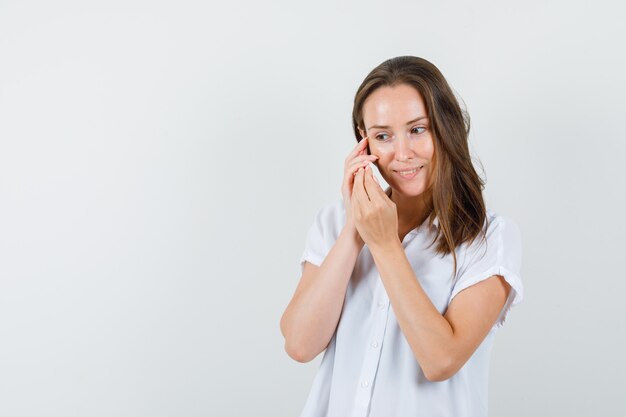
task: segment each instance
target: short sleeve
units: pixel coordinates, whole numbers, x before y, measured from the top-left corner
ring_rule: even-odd
[[[463,290],[494,275],[502,275],[511,287],[508,297],[493,328],[498,328],[503,325],[511,308],[521,302],[523,298],[523,287],[520,274],[522,250],[521,233],[519,228],[513,220],[504,216],[497,216],[492,219],[487,228],[486,241],[479,235],[466,251],[464,255],[463,265],[452,291],[450,301]]]
[[[299,260],[301,272],[304,270],[304,262],[307,261],[317,266],[320,266],[332,247],[336,240],[337,218],[338,215],[337,210],[341,207],[336,203],[325,206],[318,210],[315,216],[314,220],[307,233],[303,252]]]

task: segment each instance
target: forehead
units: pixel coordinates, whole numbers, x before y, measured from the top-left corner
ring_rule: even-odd
[[[420,93],[412,86],[405,84],[401,84],[393,87],[386,86],[378,88],[368,96],[363,105],[363,119],[366,127],[373,125],[394,125],[403,126],[408,121],[420,116],[428,116],[424,101]]]

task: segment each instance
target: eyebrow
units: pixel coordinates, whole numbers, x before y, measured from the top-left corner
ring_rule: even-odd
[[[427,116],[420,116],[406,123],[406,125],[409,125],[413,123],[423,119],[427,119]],[[366,129],[366,131],[371,130],[369,129],[379,128],[384,129],[389,128],[389,126],[379,125],[373,125]]]

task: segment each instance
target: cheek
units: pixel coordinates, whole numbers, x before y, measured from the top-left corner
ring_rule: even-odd
[[[379,156],[380,160],[387,160],[393,158],[394,150],[392,143],[377,143],[370,146],[370,150],[371,154]]]
[[[429,137],[428,139],[420,143],[419,154],[424,158],[428,158],[426,159],[432,160],[432,159],[434,155],[434,144],[433,139]]]
[[[431,159],[432,161],[434,154],[434,143],[431,141],[430,140],[427,150],[429,159]]]
[[[378,160],[374,163],[378,169],[378,170],[385,180],[387,182],[390,176],[391,172],[389,167],[393,162],[393,154],[377,153],[379,157]]]
[[[393,160],[394,156],[393,148],[386,146],[377,145],[379,146],[372,146],[370,149],[372,155],[376,155],[379,158],[375,161],[375,165],[380,169],[381,173],[386,170],[389,165]]]

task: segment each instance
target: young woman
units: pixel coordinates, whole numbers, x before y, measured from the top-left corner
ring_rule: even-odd
[[[321,207],[309,231],[301,261],[302,275],[294,295],[280,320],[287,354],[298,362],[307,362],[326,350],[301,417],[439,417],[487,417],[489,357],[495,333],[504,322],[510,308],[522,300],[521,263],[521,234],[515,222],[486,208],[482,193],[484,184],[473,167],[468,148],[469,118],[464,118],[456,98],[438,68],[423,58],[404,56],[387,60],[370,72],[357,91],[354,102],[353,123],[357,144],[346,158],[341,199]],[[371,162],[390,186],[384,191],[372,173]]]

